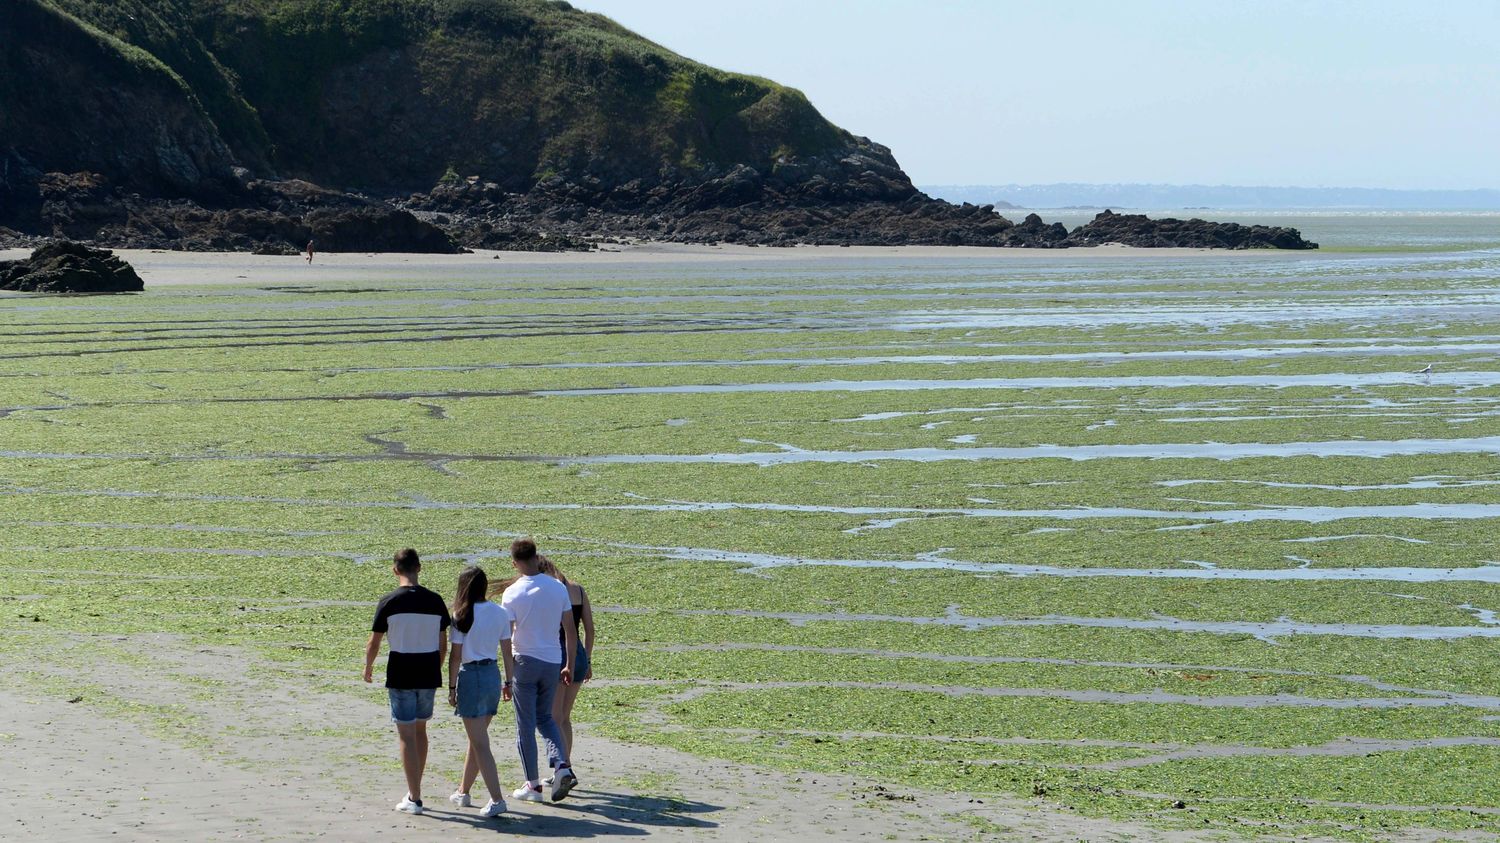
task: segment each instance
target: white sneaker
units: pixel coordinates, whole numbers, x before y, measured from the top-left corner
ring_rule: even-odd
[[[506,804],[503,800],[497,801],[491,799],[481,810],[479,816],[483,818],[492,818],[497,817],[506,812],[507,808]]]
[[[419,815],[423,813],[423,806],[421,802],[412,799],[408,793],[395,807],[395,810],[415,815]]]
[[[545,802],[541,789],[532,787],[528,784],[524,784],[512,792],[512,798],[525,802]]]
[[[458,807],[472,807],[472,801],[469,793],[458,791],[449,796],[449,801]]]
[[[579,782],[576,776],[569,768],[560,768],[555,774],[552,786],[551,801],[555,802],[562,801]]]
[[[550,786],[553,784],[555,776],[548,776],[541,781],[541,784],[545,786]]]

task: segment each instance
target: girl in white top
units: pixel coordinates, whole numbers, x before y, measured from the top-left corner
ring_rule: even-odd
[[[487,730],[502,698],[510,700],[508,680],[502,684],[498,660],[503,655],[506,678],[514,674],[514,664],[511,643],[512,618],[505,608],[487,599],[488,582],[484,570],[474,565],[460,574],[451,613],[454,620],[449,661],[449,700],[463,720],[469,744],[461,788],[449,798],[454,804],[464,808],[472,805],[469,794],[476,778],[482,774],[492,798],[480,813],[485,818],[497,816],[506,810]]]

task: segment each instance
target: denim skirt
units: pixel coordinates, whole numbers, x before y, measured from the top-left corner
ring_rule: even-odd
[[[457,715],[466,718],[493,716],[497,713],[501,695],[501,683],[499,667],[495,659],[465,663],[461,666],[457,684]]]

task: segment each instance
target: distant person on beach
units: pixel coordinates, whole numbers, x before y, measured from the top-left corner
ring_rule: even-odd
[[[448,700],[462,720],[468,737],[468,749],[461,787],[449,799],[459,807],[471,807],[470,791],[476,778],[482,774],[490,799],[479,814],[486,819],[505,813],[506,807],[487,730],[502,698],[508,701],[512,697],[507,683],[502,683],[498,660],[503,657],[505,677],[514,676],[515,670],[510,639],[512,619],[508,611],[487,599],[488,579],[482,568],[473,565],[460,574],[452,607],[453,628],[448,666]]]
[[[306,249],[306,260],[309,265],[313,262],[314,252],[314,240],[309,239]]]
[[[544,802],[538,771],[536,735],[540,730],[554,765],[550,800],[562,801],[579,781],[571,768],[563,736],[553,716],[553,706],[559,687],[568,685],[576,671],[577,636],[567,586],[540,571],[541,562],[534,541],[520,538],[511,545],[512,562],[520,576],[504,590],[501,604],[514,618],[513,650],[515,662],[512,689],[517,725],[517,743],[527,781],[511,794],[520,801]]]
[[[583,683],[592,679],[591,658],[594,649],[595,631],[591,608],[587,594],[580,584],[567,578],[548,557],[540,556],[540,572],[557,580],[567,587],[570,599],[574,636],[577,641],[575,656],[575,672],[570,683],[559,687],[552,712],[562,734],[565,757],[574,760],[574,747],[571,714]],[[560,645],[566,646],[566,630],[559,630]],[[556,756],[548,759],[554,769],[558,765]],[[544,784],[553,784],[555,779],[547,779]]]
[[[412,814],[423,814],[421,781],[428,753],[426,722],[432,716],[436,689],[442,684],[442,654],[447,648],[447,630],[450,625],[449,611],[439,596],[418,584],[421,565],[417,551],[407,548],[395,553],[393,571],[400,586],[379,600],[365,654],[364,682],[371,683],[374,662],[384,637],[390,639],[386,682],[392,719],[396,725],[403,768],[408,788],[406,796],[396,805],[396,810]]]

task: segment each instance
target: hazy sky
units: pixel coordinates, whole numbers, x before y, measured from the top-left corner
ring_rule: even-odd
[[[916,183],[1143,182],[1428,188],[1500,188],[1500,0],[945,0],[575,0],[574,6],[600,12],[686,56],[726,69],[758,74],[801,89],[834,123],[889,146]]]

